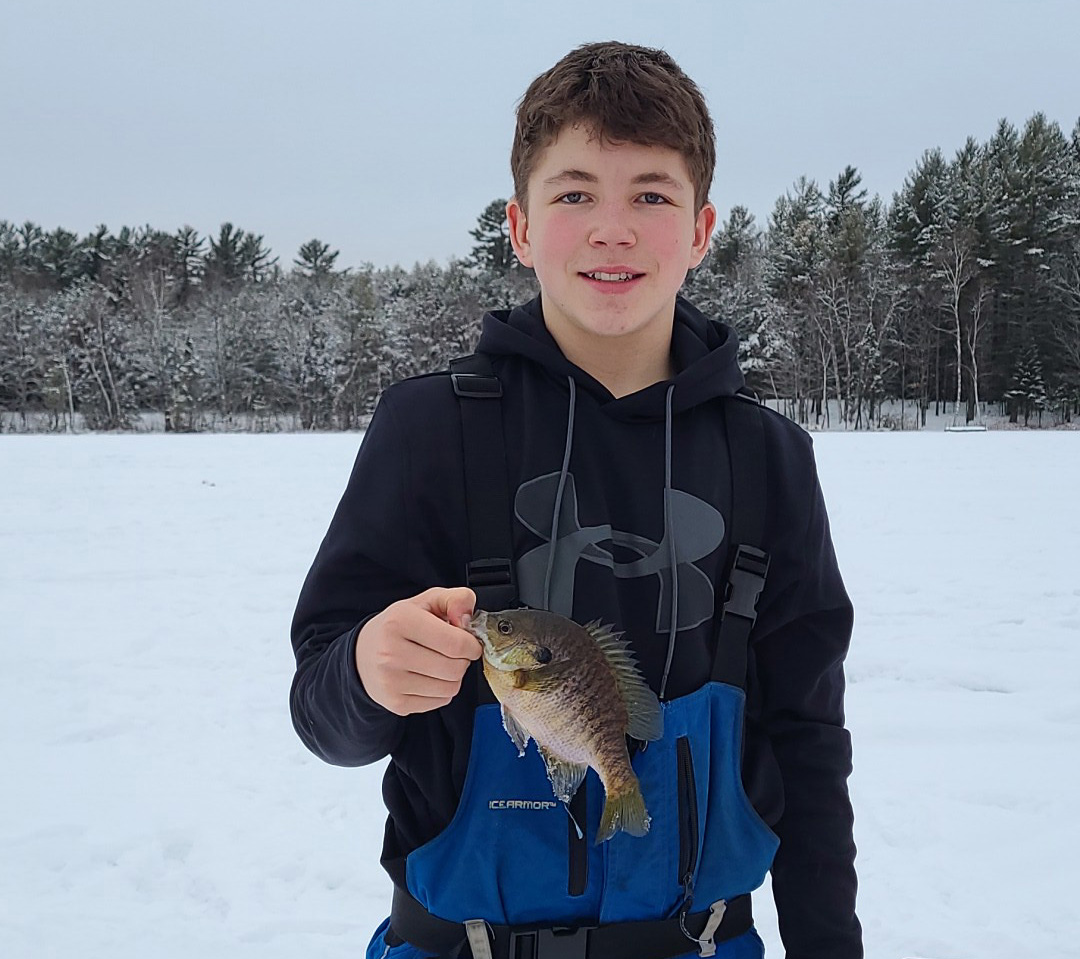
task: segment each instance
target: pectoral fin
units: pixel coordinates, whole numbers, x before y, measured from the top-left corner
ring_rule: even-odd
[[[562,683],[570,668],[568,663],[557,663],[548,666],[544,666],[532,669],[518,669],[514,675],[514,684],[515,688],[532,692],[546,692],[554,690]]]
[[[504,703],[501,707],[501,715],[504,728],[514,744],[517,748],[519,757],[524,755],[526,747],[530,738],[530,734],[521,726],[509,711]]]
[[[563,802],[570,802],[580,785],[587,771],[587,765],[570,763],[561,759],[540,745],[539,750],[544,760],[553,789],[556,798]]]

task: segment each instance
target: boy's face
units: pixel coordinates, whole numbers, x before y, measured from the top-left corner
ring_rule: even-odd
[[[675,297],[688,272],[704,258],[716,219],[715,207],[707,203],[696,215],[694,190],[684,158],[674,149],[630,143],[603,143],[586,127],[576,126],[563,129],[556,140],[544,150],[528,181],[528,214],[516,199],[508,203],[507,212],[514,249],[523,265],[534,269],[540,283],[546,323],[560,345],[571,343],[580,348],[600,346],[611,337],[624,337],[668,349]]]

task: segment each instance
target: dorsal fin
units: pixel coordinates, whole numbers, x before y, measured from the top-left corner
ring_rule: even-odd
[[[637,667],[636,661],[627,641],[622,638],[622,634],[613,632],[610,625],[602,625],[598,619],[584,627],[597,644],[610,665],[615,676],[618,688],[629,715],[628,735],[640,741],[652,741],[660,739],[663,734],[663,713],[657,696],[645,683]]]

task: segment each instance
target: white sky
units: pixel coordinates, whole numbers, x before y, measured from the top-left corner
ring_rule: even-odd
[[[363,2],[194,0],[171,4],[129,0],[0,0],[0,219],[87,232],[99,223],[175,229],[184,223],[211,234],[226,220],[262,235],[287,266],[302,242],[316,236],[342,251],[338,265],[411,263],[467,254],[477,215],[490,200],[510,193],[508,158],[515,104],[530,80],[573,47],[589,40],[618,39],[666,48],[705,91],[718,128],[719,162],[712,197],[723,215],[742,202],[764,223],[776,199],[802,173],[826,185],[848,162],[859,168],[870,191],[890,197],[926,147],[955,151],[969,134],[985,140],[1004,116],[1019,126],[1038,109],[1070,131],[1080,113],[1080,5],[1071,0],[830,0],[814,4],[796,0],[622,0],[615,2],[512,0]]]

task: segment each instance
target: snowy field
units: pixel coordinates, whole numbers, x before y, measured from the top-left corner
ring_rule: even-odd
[[[388,884],[377,864],[383,821],[378,769],[334,769],[307,755],[291,729],[286,700],[293,666],[287,631],[295,596],[352,465],[357,435],[0,437],[0,652],[0,956],[18,959],[356,958],[388,906]],[[1052,959],[1080,952],[1080,438],[1074,432],[976,434],[820,434],[815,442],[841,564],[857,610],[847,709],[856,751],[853,790],[867,959]],[[782,956],[767,893],[755,905],[771,957]]]

